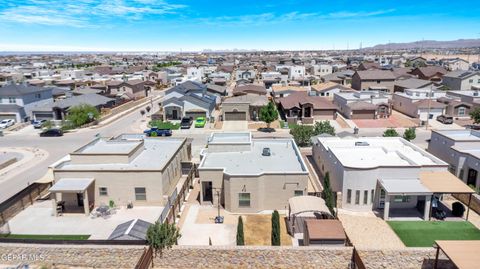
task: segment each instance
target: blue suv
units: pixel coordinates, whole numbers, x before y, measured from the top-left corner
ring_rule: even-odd
[[[144,131],[144,134],[148,137],[166,136],[170,136],[172,135],[172,131],[169,129],[159,129],[155,127],[152,128]]]

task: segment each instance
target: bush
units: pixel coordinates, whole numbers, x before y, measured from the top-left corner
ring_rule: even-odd
[[[383,137],[398,137],[399,135],[397,131],[393,128],[391,128],[387,129],[383,134]]]
[[[325,121],[316,122],[314,126],[313,136],[319,135],[322,134],[328,134],[334,136],[335,136],[335,128],[331,125],[329,121],[325,120]]]
[[[244,244],[244,238],[243,225],[243,221],[241,216],[239,216],[238,221],[237,227],[237,231],[236,242],[238,246],[243,246]]]
[[[149,122],[149,126],[152,127],[156,127],[160,129],[166,129],[177,130],[180,128],[180,124],[170,123],[172,122],[166,121],[166,122],[159,120],[153,120]]]
[[[81,105],[74,106],[69,108],[67,117],[67,121],[68,121],[72,123],[74,127],[78,127],[96,120],[100,117],[100,114],[98,110],[93,106],[85,104],[81,104]]]
[[[413,128],[409,128],[405,130],[403,137],[405,140],[410,141],[414,140],[416,137],[415,128],[411,127]]]
[[[313,126],[305,125],[294,125],[292,129],[290,129],[290,133],[293,137],[297,145],[301,147],[309,146],[311,143],[310,139],[313,135],[313,130],[314,132]]]
[[[279,214],[277,210],[273,210],[275,211],[272,214],[271,222],[272,222],[271,242],[271,245],[274,246],[280,246],[281,242],[280,235],[280,218]]]
[[[324,188],[322,192],[323,199],[325,200],[325,203],[329,210],[332,215],[335,216],[335,209],[334,211],[335,205],[335,197],[333,192],[332,192],[330,183],[329,174],[327,171],[324,178]]]

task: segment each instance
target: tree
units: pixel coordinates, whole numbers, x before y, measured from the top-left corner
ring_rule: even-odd
[[[275,211],[272,214],[271,220],[272,224],[271,239],[271,245],[274,246],[280,246],[280,218],[279,214],[277,210],[273,210]]]
[[[408,141],[411,141],[415,139],[416,137],[415,128],[411,127],[413,128],[410,128],[406,129],[403,135],[403,138]]]
[[[474,122],[474,124],[479,124],[480,122],[480,107],[475,108],[472,112],[471,110],[470,114],[471,118]]]
[[[165,223],[161,223],[157,221],[152,225],[148,228],[146,238],[149,245],[154,250],[155,256],[159,253],[162,258],[164,248],[165,249],[170,249],[173,245],[177,244],[178,240],[181,236],[178,229],[174,223],[173,224]]]
[[[244,238],[243,225],[243,221],[241,216],[239,216],[238,220],[237,229],[236,242],[238,246],[243,246],[244,244]]]
[[[74,127],[78,127],[91,122],[99,118],[100,114],[97,109],[93,106],[86,104],[83,104],[79,105],[73,106],[68,110],[67,121],[68,121],[72,123]]]
[[[333,136],[335,136],[335,128],[331,125],[329,121],[325,120],[326,121],[315,122],[313,134],[314,136],[322,134],[329,134]]]
[[[295,125],[290,131],[290,133],[293,137],[297,145],[301,147],[307,146],[311,144],[310,139],[312,137],[314,130],[312,126],[306,125]]]
[[[270,129],[270,124],[274,121],[278,119],[278,112],[273,102],[269,102],[268,104],[260,109],[259,117],[261,121],[263,121],[267,124],[267,128]]]
[[[386,132],[383,133],[383,137],[398,137],[399,135],[397,131],[393,128],[390,128],[384,131]]]
[[[330,181],[329,176],[329,172],[326,172],[324,179],[324,184],[323,188],[322,195],[325,201],[325,203],[329,210],[332,215],[335,216],[335,209],[334,211],[335,205],[335,197],[333,192],[331,189]]]

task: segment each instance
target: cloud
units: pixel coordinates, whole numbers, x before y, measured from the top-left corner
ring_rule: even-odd
[[[362,17],[362,18],[375,16],[382,15],[394,12],[396,10],[394,9],[390,9],[386,10],[380,10],[367,12],[365,11],[357,12],[353,12],[343,11],[331,13],[330,13],[324,17],[326,18],[338,19],[351,18],[357,18]]]
[[[100,1],[90,0],[79,0],[75,1],[63,0],[58,1],[50,0],[28,0],[21,4],[14,4],[10,3],[2,10],[0,7],[0,22],[10,22],[28,24],[53,25],[60,25],[74,27],[97,27],[101,22],[119,18],[130,20],[140,19],[145,16],[154,15],[175,14],[178,10],[188,7],[184,5],[172,4],[165,1],[145,0],[104,0]]]

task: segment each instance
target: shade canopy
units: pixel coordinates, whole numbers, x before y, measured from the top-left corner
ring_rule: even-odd
[[[378,181],[385,191],[390,195],[427,195],[432,194],[432,191],[427,188],[417,179],[402,179],[404,180],[396,179],[389,179],[387,180],[383,179]]]
[[[305,212],[325,212],[330,214],[330,212],[323,199],[315,196],[296,196],[289,199],[289,202],[290,214],[294,214],[292,215],[299,214]]]
[[[56,182],[49,190],[51,192],[83,192],[94,182],[94,178],[62,178]]]
[[[342,225],[339,220],[329,219],[305,219],[305,229],[307,230],[309,239],[312,240],[346,240],[346,236]]]
[[[434,193],[474,193],[474,191],[462,181],[451,173],[447,171],[435,172],[425,171],[420,173],[420,180],[422,184]]]
[[[434,242],[438,246],[457,268],[462,269],[474,269],[479,268],[480,262],[480,255],[478,255],[480,252],[480,240],[439,240]]]

